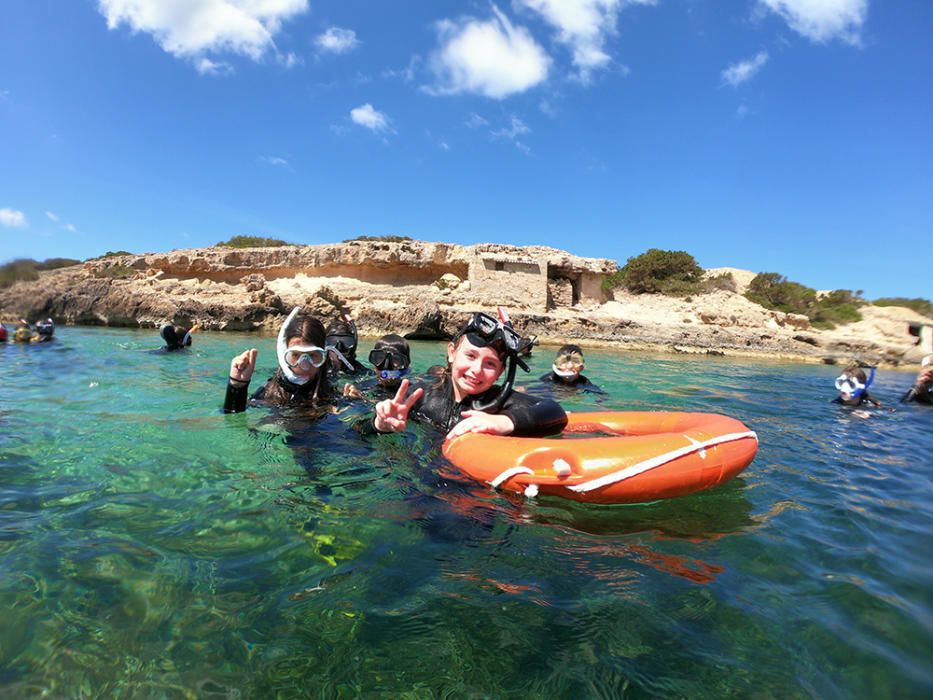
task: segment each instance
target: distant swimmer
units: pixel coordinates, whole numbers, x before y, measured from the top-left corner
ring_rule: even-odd
[[[540,378],[541,381],[578,389],[588,392],[600,394],[606,394],[603,390],[581,373],[585,367],[585,362],[582,350],[579,346],[572,344],[561,346],[552,365],[551,371]]]
[[[903,396],[902,401],[907,402],[914,402],[929,405],[933,405],[933,355],[929,355],[924,357],[921,363],[921,369],[916,379],[915,383],[907,393]]]
[[[193,341],[192,334],[198,330],[197,324],[189,330],[180,325],[164,324],[160,330],[160,336],[165,343],[164,350],[170,352],[184,349],[191,346]]]
[[[268,404],[281,406],[296,405],[316,405],[329,402],[334,396],[328,378],[328,352],[326,348],[324,326],[318,319],[300,312],[299,307],[295,307],[281,326],[277,342],[278,370],[252,397],[248,397],[248,387],[255,369],[259,350],[254,348],[232,358],[224,405],[224,413],[243,412],[249,404]]]
[[[6,327],[0,322],[0,343],[5,343],[8,339],[8,335]]]
[[[32,327],[25,319],[21,319],[14,332],[13,339],[15,343],[28,343],[32,341],[34,334]]]
[[[865,371],[856,364],[852,364],[844,372],[835,379],[835,387],[839,394],[832,402],[850,406],[859,406],[866,402],[877,407],[882,405],[867,392],[874,380],[875,374],[875,368],[870,368],[870,373],[866,376]]]
[[[36,323],[36,335],[31,340],[31,342],[43,343],[52,341],[54,338],[55,326],[53,321],[50,317],[44,320]]]

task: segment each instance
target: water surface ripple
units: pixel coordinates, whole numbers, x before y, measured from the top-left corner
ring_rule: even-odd
[[[63,328],[51,346],[0,346],[0,696],[221,698],[310,697],[780,697],[784,698],[931,697],[933,687],[933,409],[896,404],[912,376],[879,371],[874,392],[886,406],[865,419],[829,402],[836,367],[589,351],[587,372],[610,396],[571,395],[564,404],[574,410],[681,410],[718,412],[738,417],[758,432],[761,446],[756,460],[738,479],[706,493],[650,505],[597,507],[544,498],[529,501],[483,489],[442,461],[435,436],[422,431],[364,441],[347,426],[355,411],[313,422],[305,414],[259,410],[228,417],[219,413],[230,356],[251,345],[260,347],[260,376],[272,372],[273,339],[200,333],[191,353],[160,355],[154,331]],[[422,370],[442,359],[441,344],[414,343],[415,369]],[[531,380],[548,369],[554,348],[544,348],[533,358]]]

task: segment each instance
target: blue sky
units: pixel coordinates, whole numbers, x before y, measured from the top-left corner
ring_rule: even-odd
[[[929,258],[933,221],[933,4],[924,0],[515,0],[508,2],[380,2],[349,0],[13,0],[0,13],[0,262],[19,257],[91,257],[113,249],[148,252],[210,245],[238,234],[270,236],[313,245],[364,235],[406,235],[420,240],[551,245],[581,255],[625,260],[651,247],[689,251],[705,267],[730,266],[777,273],[816,288],[863,289],[867,296],[931,296]]]

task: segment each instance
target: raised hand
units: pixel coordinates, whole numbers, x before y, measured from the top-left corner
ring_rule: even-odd
[[[453,427],[446,437],[451,439],[460,435],[472,432],[502,435],[510,435],[514,430],[514,423],[508,416],[501,414],[492,414],[481,411],[468,410],[461,412],[463,419]]]
[[[407,417],[411,409],[422,395],[424,390],[418,387],[406,399],[406,394],[410,384],[409,380],[403,379],[394,398],[384,400],[376,404],[376,415],[374,423],[375,428],[381,432],[401,432],[405,430],[407,423]]]
[[[255,369],[258,353],[258,349],[252,348],[233,358],[230,368],[230,379],[237,382],[245,383],[249,383]]]

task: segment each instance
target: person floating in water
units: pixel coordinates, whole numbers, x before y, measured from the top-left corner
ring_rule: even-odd
[[[911,388],[902,398],[902,402],[915,402],[929,405],[933,405],[933,355],[929,355],[924,357],[921,363],[921,369],[916,379],[915,383]]]
[[[403,432],[409,419],[426,424],[453,437],[470,432],[523,436],[543,436],[560,432],[567,423],[567,416],[561,406],[553,400],[533,397],[513,390],[516,368],[529,369],[517,354],[524,342],[502,311],[499,320],[484,313],[475,313],[447,345],[447,369],[437,383],[425,389],[419,386],[408,395],[409,379],[403,379],[395,396],[378,403],[370,424],[378,433]],[[508,373],[502,386],[495,384],[504,371]]]
[[[192,334],[198,330],[197,324],[189,330],[180,325],[164,324],[160,330],[160,336],[165,343],[164,350],[170,352],[184,349],[191,346],[193,341]]]
[[[248,387],[255,370],[258,352],[254,347],[233,358],[224,403],[224,413],[233,413],[245,411],[248,401],[251,405],[261,403],[283,406],[304,404],[315,405],[329,402],[334,396],[328,377],[328,351],[326,347],[324,326],[317,318],[300,313],[299,307],[295,307],[280,328],[277,343],[278,368],[275,374],[248,400]]]
[[[32,341],[34,334],[32,327],[25,319],[21,319],[14,332],[13,339],[15,343],[28,343]]]
[[[54,338],[55,326],[53,321],[50,317],[44,320],[36,323],[36,335],[31,340],[31,342],[41,343],[46,342],[51,342]]]
[[[329,366],[330,381],[336,385],[337,378],[340,374],[355,375],[367,373],[366,367],[356,359],[356,355],[358,344],[358,331],[355,323],[349,314],[342,314],[337,318],[333,319],[328,325],[326,331],[326,344],[331,351]]]
[[[408,341],[396,334],[387,334],[378,339],[369,354],[368,359],[373,368],[374,376],[357,385],[349,384],[344,386],[343,395],[355,398],[362,398],[367,394],[375,394],[380,399],[393,396],[397,390],[403,378],[410,374],[410,347]]]
[[[551,382],[556,385],[571,387],[587,392],[605,395],[603,390],[582,374],[585,364],[583,353],[579,346],[572,344],[566,344],[559,349],[552,365],[551,371],[539,379],[544,382]]]
[[[6,327],[0,322],[0,343],[5,343],[8,339],[8,335]]]
[[[853,364],[835,379],[835,387],[839,394],[832,402],[850,406],[859,406],[866,402],[878,408],[882,405],[867,392],[874,380],[875,374],[875,368],[870,368],[870,372],[867,377],[864,370],[858,364]]]

